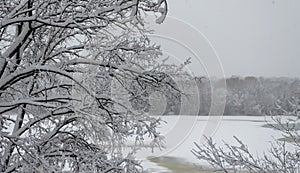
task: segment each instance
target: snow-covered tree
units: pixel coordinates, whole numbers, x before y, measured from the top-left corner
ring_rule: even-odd
[[[300,117],[299,110],[300,97],[298,96],[292,101],[293,105],[294,111],[288,112],[279,107],[284,116],[273,116],[273,123],[268,125],[269,127],[282,132],[282,138],[275,141],[270,147],[269,151],[258,156],[250,151],[246,144],[237,137],[234,137],[237,143],[237,145],[226,143],[224,147],[219,146],[214,142],[212,138],[207,138],[207,141],[203,144],[196,144],[196,148],[192,150],[192,153],[200,160],[207,162],[213,166],[213,171],[228,172],[240,172],[275,173],[296,173],[300,171]]]
[[[64,170],[74,172],[141,172],[140,164],[130,154],[123,156],[120,151],[120,147],[127,137],[134,137],[137,141],[142,140],[145,135],[152,137],[154,145],[159,145],[161,135],[155,130],[160,121],[143,114],[137,114],[115,94],[121,88],[128,94],[135,94],[129,87],[133,81],[142,81],[149,85],[155,85],[160,82],[155,75],[151,75],[151,69],[157,69],[158,64],[156,60],[161,54],[159,46],[151,44],[149,39],[146,35],[149,31],[144,24],[144,16],[148,13],[153,13],[157,16],[156,23],[162,23],[166,16],[168,3],[164,0],[107,0],[103,1],[93,0],[6,0],[0,2],[0,168],[0,172],[60,172]]]

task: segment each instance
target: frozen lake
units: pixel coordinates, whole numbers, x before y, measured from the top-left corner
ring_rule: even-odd
[[[149,148],[143,148],[137,151],[136,158],[141,161],[144,168],[153,173],[196,173],[194,164],[208,166],[208,164],[204,162],[200,162],[190,151],[195,147],[194,142],[200,143],[203,142],[203,135],[211,136],[217,144],[221,145],[225,142],[232,144],[237,144],[233,137],[235,136],[242,140],[249,148],[252,153],[257,156],[260,156],[270,148],[270,142],[274,141],[282,137],[280,132],[270,128],[263,127],[263,125],[274,123],[270,117],[258,116],[215,116],[211,117],[207,116],[161,116],[160,118],[166,122],[161,124],[159,130],[165,137],[165,149],[154,148],[154,152]],[[150,143],[150,140],[145,139],[145,144]],[[134,140],[129,140],[129,144],[134,142]],[[173,170],[168,169],[168,166],[173,168]],[[180,168],[175,168],[178,164]],[[155,158],[150,160],[148,159],[154,157]],[[181,170],[183,166],[185,170]],[[125,153],[128,151],[126,148]]]
[[[165,137],[165,149],[160,150],[156,147],[152,153],[150,149],[141,149],[137,154],[137,158],[144,161],[143,162],[144,167],[150,170],[150,172],[173,172],[163,167],[157,165],[157,163],[161,165],[159,161],[166,162],[166,160],[161,158],[167,158],[167,162],[174,162],[182,161],[190,163],[195,163],[205,165],[206,163],[200,163],[190,151],[194,148],[194,142],[201,143],[202,135],[211,136],[218,144],[222,145],[224,141],[231,144],[237,144],[234,140],[233,136],[240,138],[245,143],[246,143],[250,150],[254,155],[261,156],[263,152],[267,152],[271,142],[282,137],[279,131],[276,131],[270,128],[261,127],[264,125],[272,122],[270,117],[256,116],[225,116],[221,117],[195,116],[165,116],[161,118],[166,121],[166,124],[162,124],[160,130]],[[149,156],[158,157],[154,163],[148,160]]]

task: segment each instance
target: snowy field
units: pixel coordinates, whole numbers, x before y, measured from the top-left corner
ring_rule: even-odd
[[[137,151],[137,159],[141,160],[144,167],[146,169],[151,173],[176,173],[178,172],[183,173],[187,172],[192,173],[195,171],[195,164],[207,167],[209,165],[205,162],[201,162],[190,152],[195,147],[194,142],[200,143],[203,142],[203,138],[200,138],[204,135],[213,137],[214,141],[223,146],[224,142],[231,144],[237,144],[233,137],[235,136],[242,140],[249,148],[252,153],[256,156],[260,156],[270,148],[270,142],[274,141],[282,137],[280,132],[270,128],[263,127],[264,125],[273,123],[270,117],[256,116],[230,116],[216,117],[212,118],[207,116],[161,116],[162,120],[166,123],[162,123],[159,129],[161,133],[165,136],[165,148],[160,149],[158,148],[154,148],[153,153],[151,148],[144,148]],[[144,145],[146,145],[152,141],[145,139]],[[212,127],[216,129],[211,129],[210,133],[207,132],[207,128]],[[129,141],[129,143],[134,143],[134,140]],[[167,169],[172,166],[173,170]],[[10,127],[8,130],[12,130]]]
[[[164,162],[177,162],[182,161],[184,165],[193,165],[194,163],[202,165],[208,165],[204,162],[200,163],[190,151],[194,148],[194,142],[200,143],[201,137],[205,131],[205,128],[209,120],[209,117],[201,116],[166,116],[161,118],[168,123],[162,125],[160,130],[166,137],[166,148],[161,150],[157,149],[152,153],[150,149],[142,149],[137,154],[138,159],[143,160],[143,165],[151,172],[175,172],[159,165],[169,164]],[[267,152],[271,142],[282,137],[279,131],[276,131],[270,128],[261,127],[264,125],[272,122],[270,117],[252,116],[224,116],[216,118],[219,122],[210,122],[215,124],[216,129],[214,129],[210,136],[212,136],[217,143],[221,145],[225,142],[232,144],[236,144],[233,137],[236,136],[246,143],[252,153],[257,156],[261,156],[263,152]],[[149,156],[157,157],[155,162],[148,160]]]

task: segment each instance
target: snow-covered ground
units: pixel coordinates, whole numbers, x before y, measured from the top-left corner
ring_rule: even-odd
[[[240,138],[244,142],[245,142],[254,155],[261,156],[263,152],[267,152],[271,142],[278,138],[282,137],[279,131],[276,131],[272,129],[262,127],[263,124],[272,123],[270,117],[248,116],[226,116],[213,118],[202,116],[166,116],[161,118],[167,122],[167,124],[162,124],[161,129],[162,134],[164,134],[166,138],[166,148],[162,150],[156,149],[152,153],[150,149],[141,149],[137,154],[138,159],[143,160],[143,164],[145,168],[148,168],[154,172],[163,172],[166,168],[161,168],[148,160],[147,159],[148,156],[167,156],[181,158],[189,162],[199,164],[199,162],[190,151],[194,148],[194,142],[200,143],[201,137],[205,132],[207,136],[207,127],[213,127],[210,134],[217,143],[221,145],[225,142],[232,144],[236,143],[233,136]],[[201,164],[207,164],[205,163],[200,163]]]
[[[160,131],[165,137],[165,148],[163,149],[154,148],[154,153],[150,148],[144,149],[140,149],[137,153],[137,159],[141,160],[144,167],[153,173],[169,172],[167,168],[162,167],[147,159],[149,157],[159,157],[166,156],[172,158],[177,158],[192,163],[207,165],[204,162],[200,163],[190,151],[195,147],[194,142],[201,143],[201,137],[205,134],[213,137],[216,142],[221,145],[225,142],[232,144],[237,144],[233,137],[234,135],[243,141],[255,155],[260,156],[270,148],[270,142],[282,137],[280,132],[270,128],[261,127],[264,125],[272,122],[270,117],[256,116],[227,116],[219,117],[197,116],[163,116],[161,117],[166,123],[161,124]],[[150,143],[150,140],[145,139],[145,144]],[[134,140],[128,142],[134,144]],[[8,131],[12,131],[11,127]],[[207,129],[212,128],[214,129]]]

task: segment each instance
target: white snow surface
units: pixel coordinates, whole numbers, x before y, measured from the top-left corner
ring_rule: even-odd
[[[143,161],[143,166],[151,172],[162,172],[166,169],[160,167],[154,163],[150,162],[147,158],[149,156],[167,156],[181,158],[189,162],[199,164],[207,164],[196,159],[196,157],[190,152],[195,147],[194,142],[201,143],[200,138],[201,140],[203,130],[208,122],[209,117],[205,116],[164,116],[160,117],[168,123],[166,124],[162,124],[160,130],[165,137],[166,144],[165,145],[166,148],[162,150],[155,148],[153,153],[150,149],[142,149],[137,152],[137,158]],[[211,136],[218,145],[224,146],[224,142],[231,144],[237,144],[233,137],[235,136],[242,140],[249,148],[250,151],[256,156],[261,156],[265,153],[267,153],[271,145],[275,140],[282,137],[280,132],[270,128],[261,127],[264,125],[272,122],[270,117],[258,116],[223,116],[220,122],[209,122],[212,123],[218,123],[217,128]],[[145,143],[150,142],[145,139]]]

